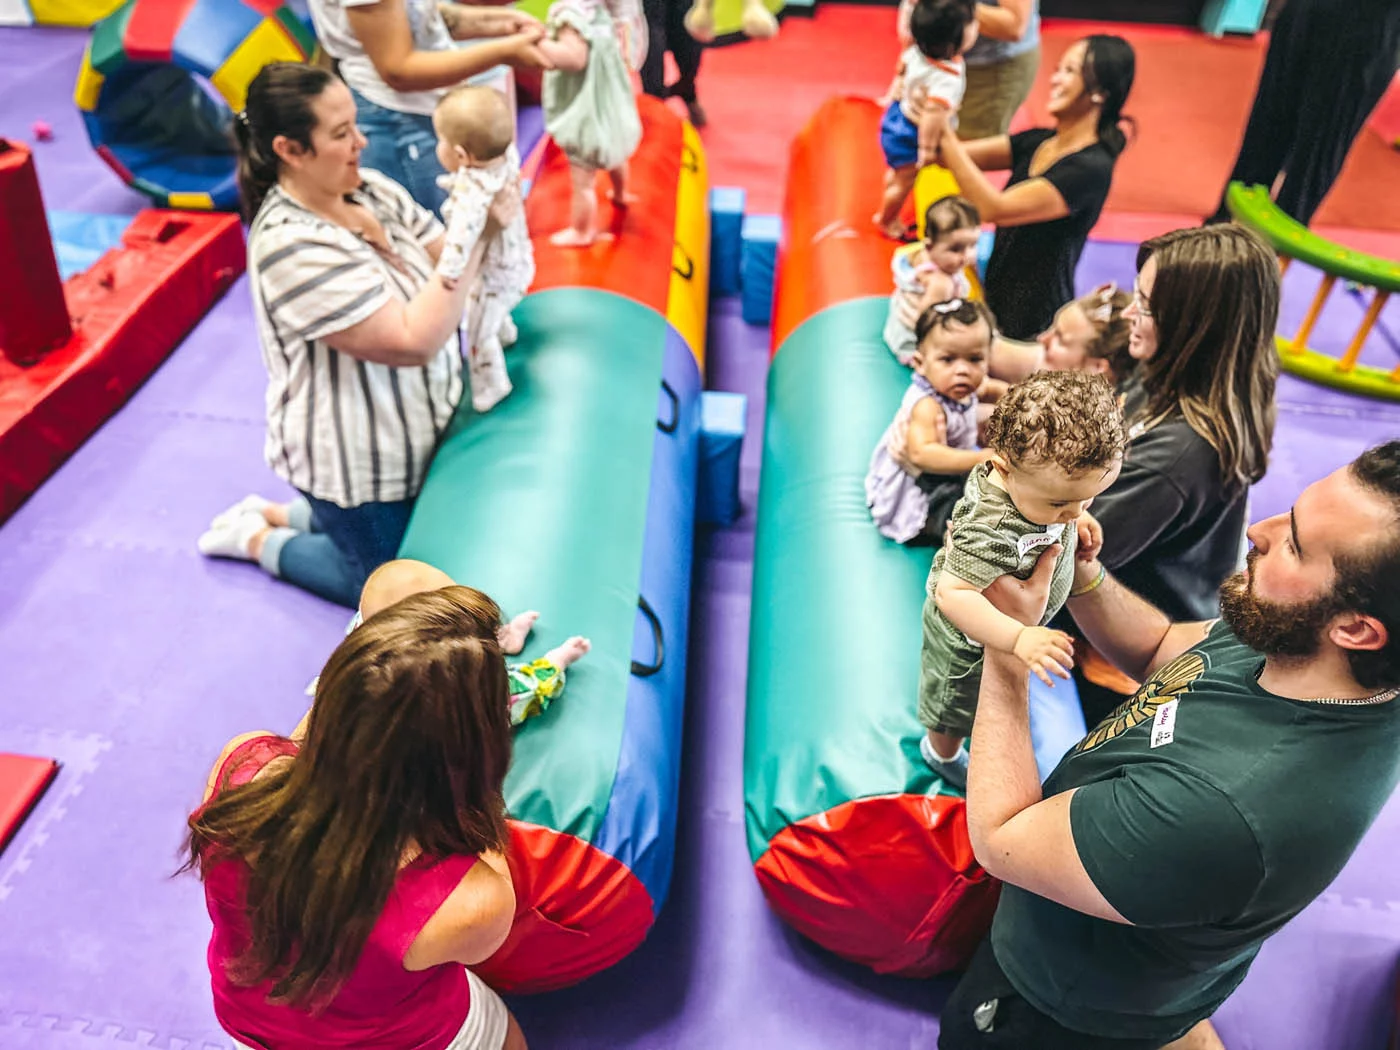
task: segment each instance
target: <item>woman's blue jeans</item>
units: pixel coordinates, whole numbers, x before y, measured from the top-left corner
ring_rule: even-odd
[[[436,156],[436,137],[430,116],[396,111],[381,106],[352,91],[357,110],[357,124],[369,142],[360,157],[361,165],[378,171],[404,186],[418,203],[439,215],[447,194],[435,182],[444,172]]]
[[[277,528],[267,537],[259,562],[266,571],[323,598],[352,609],[357,608],[365,581],[376,568],[397,556],[415,501],[373,502],[347,508],[303,494],[304,503],[293,503],[289,514],[294,528]]]

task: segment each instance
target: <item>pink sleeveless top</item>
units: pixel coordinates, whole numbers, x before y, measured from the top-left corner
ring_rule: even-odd
[[[403,968],[404,955],[429,918],[437,911],[474,863],[475,857],[455,857],[435,863],[415,861],[402,869],[356,966],[331,1003],[318,1015],[266,1001],[272,983],[251,987],[236,986],[226,976],[226,964],[246,946],[249,934],[244,902],[249,869],[239,858],[222,861],[209,868],[203,887],[214,930],[208,952],[216,1016],[224,1029],[242,1044],[273,1050],[316,1050],[354,1047],[369,1050],[445,1050],[465,1023],[469,1007],[469,990],[465,967],[448,963],[415,973]],[[245,784],[273,758],[297,753],[294,743],[269,735],[247,741],[233,751],[220,770],[215,789]]]

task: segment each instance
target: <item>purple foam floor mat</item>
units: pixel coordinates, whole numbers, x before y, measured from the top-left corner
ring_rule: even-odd
[[[58,1050],[130,1046],[229,1048],[213,1019],[204,957],[209,925],[196,881],[172,878],[186,818],[219,747],[238,731],[290,728],[305,708],[302,688],[341,635],[345,612],[267,578],[251,566],[204,561],[192,545],[211,515],[248,491],[281,491],[261,461],[263,377],[246,285],[240,281],[139,392],[0,531],[0,749],[48,755],[64,762],[58,778],[0,858],[0,1048]],[[933,1046],[948,982],[883,979],[822,952],[780,924],[765,907],[747,856],[742,823],[742,736],[755,503],[769,334],[742,324],[735,301],[722,301],[711,312],[710,384],[751,398],[742,480],[746,514],[734,527],[701,532],[698,548],[677,868],[670,899],[649,939],[631,958],[576,988],[512,1002],[535,1048],[623,1048]],[[1400,932],[1400,906],[1392,873],[1400,843],[1400,805],[1392,802],[1329,892],[1265,946],[1250,977],[1220,1013],[1219,1026],[1230,1050],[1366,1050],[1383,1046]],[[143,205],[91,153],[69,97],[85,34],[80,31],[0,29],[0,133],[26,139],[36,118],[55,125],[56,141],[35,146],[47,204],[54,208],[128,214]],[[1271,473],[1255,492],[1255,518],[1284,509],[1302,486],[1348,460],[1366,445],[1400,434],[1400,406],[1363,402],[1285,378],[1280,384],[1280,423]],[[1132,279],[1132,249],[1095,243],[1086,252],[1080,284]],[[1346,342],[1359,311],[1338,292],[1313,343],[1334,352]],[[1289,272],[1284,328],[1296,323],[1313,288],[1303,273]],[[1383,365],[1391,351],[1382,344],[1368,350]],[[1393,305],[1385,322],[1400,331]]]

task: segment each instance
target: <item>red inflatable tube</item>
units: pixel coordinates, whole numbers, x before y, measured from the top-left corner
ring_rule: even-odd
[[[511,821],[508,856],[517,900],[517,915],[506,943],[486,962],[473,969],[493,987],[503,992],[522,993],[542,992],[571,985],[618,962],[639,946],[655,919],[652,900],[640,881],[622,862],[569,834],[528,823]]]
[[[599,174],[599,228],[613,234],[584,249],[556,247],[549,242],[550,235],[570,223],[571,182],[568,160],[553,140],[547,140],[527,203],[527,218],[535,249],[536,277],[531,292],[562,287],[583,287],[615,292],[666,315],[670,289],[671,267],[657,264],[656,246],[674,243],[676,235],[676,194],[681,165],[686,162],[681,119],[658,100],[643,95],[637,99],[643,127],[643,139],[629,163],[629,191],[639,199],[624,210],[612,207],[603,188],[607,177]]]
[[[769,905],[795,929],[841,956],[885,973],[924,978],[964,967],[989,928],[1001,886],[975,862],[967,831],[964,800],[955,797],[901,794],[857,799],[789,826],[774,836],[754,869]]]
[[[783,219],[784,234],[777,259],[783,293],[776,297],[772,326],[773,354],[783,345],[790,333],[808,318],[837,303],[869,296],[886,296],[891,292],[890,261],[895,244],[877,230],[872,222],[882,200],[884,168],[878,144],[881,110],[869,99],[844,97],[827,100],[818,110],[792,143]]]
[[[138,214],[124,234],[122,247],[105,253],[92,268],[64,283],[64,294],[74,333],[68,341],[26,369],[0,357],[0,521],[4,520],[138,388],[245,269],[245,251],[238,217],[224,214],[148,210]]]

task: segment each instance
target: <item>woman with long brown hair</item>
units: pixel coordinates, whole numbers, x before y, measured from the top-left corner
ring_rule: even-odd
[[[410,596],[371,617],[339,645],[321,674],[302,740],[264,732],[241,735],[226,746],[211,776],[203,805],[189,818],[188,867],[202,876],[213,927],[209,955],[216,1016],[240,1046],[282,1050],[356,1046],[392,1050],[525,1050],[523,1035],[499,998],[465,968],[493,955],[509,933],[516,901],[503,850],[507,836],[502,788],[511,753],[506,667],[496,636],[501,614],[493,601],[471,588],[456,586]]]
[[[1280,299],[1280,274],[1275,254],[1260,238],[1236,224],[1177,231],[1143,242],[1138,254],[1138,277],[1133,302],[1123,313],[1132,323],[1129,352],[1138,362],[1136,376],[1127,385],[1126,410],[1130,442],[1120,479],[1095,501],[1091,511],[1104,527],[1103,565],[1119,580],[1177,622],[1202,621],[1217,617],[1219,585],[1239,567],[1247,524],[1249,487],[1265,474],[1276,418],[1274,394],[1279,365],[1274,339]],[[1082,692],[1088,716],[1115,699]]]

